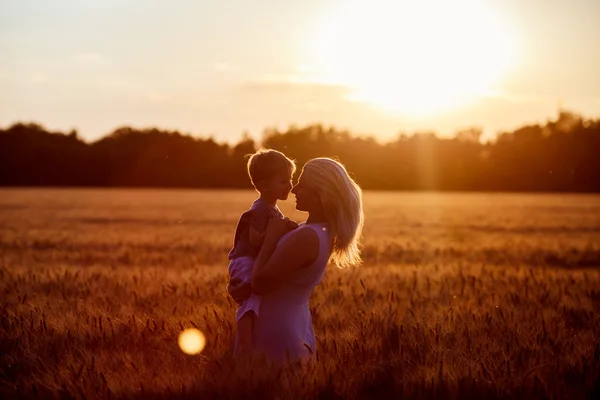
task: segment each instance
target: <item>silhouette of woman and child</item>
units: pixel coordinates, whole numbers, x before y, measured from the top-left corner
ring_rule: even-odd
[[[309,307],[309,299],[313,290],[321,281],[329,260],[339,267],[346,267],[360,262],[359,242],[364,220],[361,189],[339,161],[328,158],[314,158],[305,164],[295,186],[291,184],[296,168],[295,163],[278,150],[261,149],[249,158],[247,169],[251,181],[259,195],[250,208],[241,215],[236,228],[233,248],[229,254],[229,283],[226,289],[239,305],[236,316],[235,355],[262,355],[268,360],[278,364],[310,358],[316,351],[316,342]],[[298,224],[283,216],[277,205],[277,200],[286,200],[290,192],[295,195],[297,210],[309,213],[306,221]]]

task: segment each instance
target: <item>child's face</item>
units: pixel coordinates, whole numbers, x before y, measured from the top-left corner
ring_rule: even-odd
[[[271,179],[266,182],[266,189],[265,193],[274,199],[281,200],[287,200],[290,192],[293,186],[292,183],[292,175],[291,171],[287,171],[277,175]]]

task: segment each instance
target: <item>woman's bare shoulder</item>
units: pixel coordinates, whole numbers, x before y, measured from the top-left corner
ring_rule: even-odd
[[[304,259],[309,258],[311,261],[314,257],[315,260],[318,255],[319,249],[319,238],[316,232],[310,227],[301,225],[300,227],[290,232],[284,242],[278,247],[282,247],[287,254],[292,253],[294,257],[300,257]]]
[[[300,225],[298,228],[290,232],[288,240],[292,240],[296,243],[309,245],[312,244],[318,246],[319,239],[317,233],[309,226],[304,225]]]
[[[302,252],[305,260],[305,266],[311,265],[314,261],[318,258],[320,249],[319,237],[317,233],[312,228],[307,226],[304,226],[297,229],[294,233],[297,238],[296,245],[296,249],[300,252]]]

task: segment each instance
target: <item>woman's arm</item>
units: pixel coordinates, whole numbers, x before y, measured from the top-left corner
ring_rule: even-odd
[[[254,264],[251,281],[252,291],[257,294],[263,294],[273,289],[292,272],[303,267],[311,264],[317,259],[319,250],[319,240],[317,235],[311,228],[301,228],[292,233],[288,239],[278,247],[277,243],[281,235],[279,232],[282,228],[278,226],[270,230],[268,228],[263,244]]]

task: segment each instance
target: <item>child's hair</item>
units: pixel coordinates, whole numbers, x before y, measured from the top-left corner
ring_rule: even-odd
[[[287,157],[282,153],[276,150],[263,148],[250,155],[247,165],[248,174],[253,185],[256,187],[257,182],[262,180],[267,181],[277,176],[277,174],[290,171],[292,175],[295,173],[296,167],[295,162]]]

